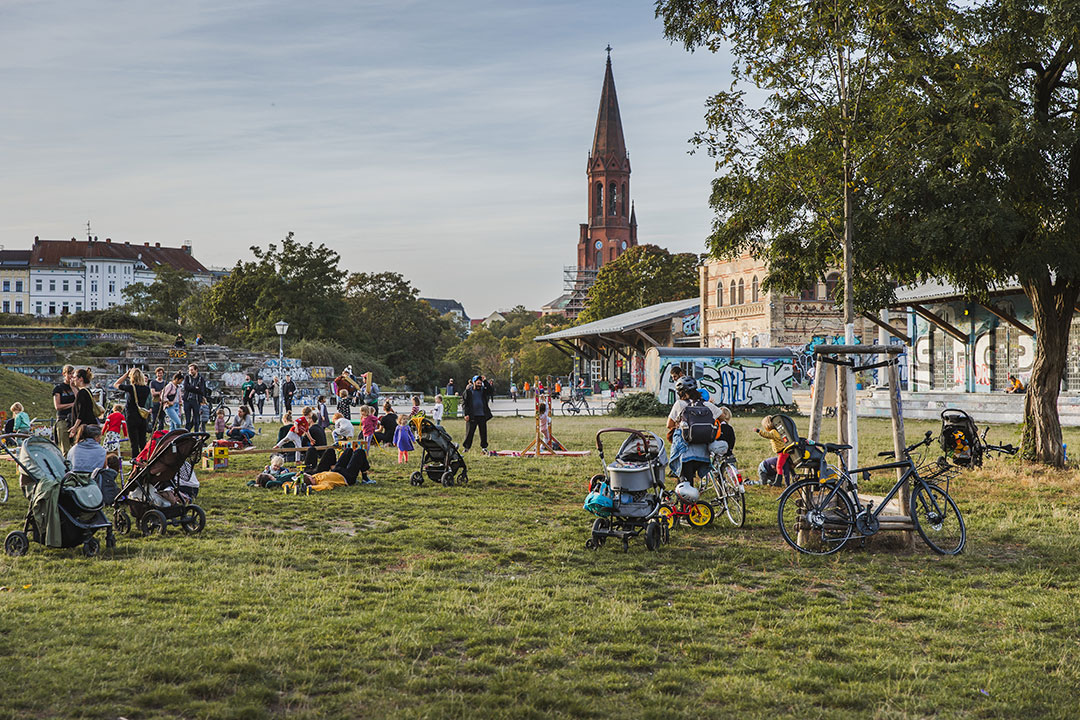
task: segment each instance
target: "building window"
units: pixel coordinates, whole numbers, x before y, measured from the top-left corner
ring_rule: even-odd
[[[82,286],[82,282],[81,280],[77,280],[75,284],[75,291],[81,293],[83,288]]]
[[[597,249],[596,254],[596,268],[600,268],[602,265],[602,251]]]
[[[626,183],[622,183],[622,192],[621,196],[623,201],[623,216],[626,217],[628,216],[628,204],[626,203],[627,193],[627,188]]]
[[[616,183],[611,182],[609,186],[609,210],[608,214],[612,216],[617,215],[617,208],[618,196]]]
[[[63,302],[62,305],[62,309],[61,311],[63,315],[67,315],[69,312],[69,303],[67,302]]]
[[[36,303],[35,308],[35,314],[40,316],[41,314],[42,316],[42,303],[38,302],[40,303]]]
[[[813,301],[817,299],[817,291],[816,282],[811,281],[811,283],[800,292],[800,299]]]
[[[62,280],[62,288],[63,292],[69,292],[70,286],[70,284],[68,280],[64,280],[63,282]]]
[[[603,203],[603,182],[597,182],[595,188],[595,195],[594,216],[602,215],[604,206]]]
[[[37,292],[41,292],[43,284],[42,280],[38,279],[35,283],[35,288]]]
[[[723,307],[723,281],[718,281],[716,288],[716,307]]]
[[[19,280],[15,280],[15,291],[18,292],[23,292],[23,281]]]
[[[751,302],[757,303],[759,299],[759,282],[757,276],[752,277],[751,290]]]
[[[115,281],[110,281],[108,285],[108,292],[111,294],[115,294]]]
[[[738,304],[745,304],[744,285],[744,281],[740,278],[738,282]]]
[[[125,274],[131,275],[131,268],[130,266],[126,266],[125,269]]]
[[[8,300],[4,300],[2,304],[2,309],[3,313],[10,313],[10,303]]]
[[[15,303],[15,312],[18,314],[23,314],[23,301],[17,300]]]
[[[56,313],[56,306],[55,302],[50,302],[49,305],[49,315],[55,315]]]
[[[731,280],[729,287],[729,304],[733,305],[737,304],[736,284],[734,280]]]
[[[50,280],[49,283],[49,291],[51,292],[55,292],[56,290],[56,281],[54,280]]]
[[[826,294],[826,299],[833,301],[836,301],[836,293],[840,275],[834,272],[829,274],[826,278],[825,284]]]
[[[97,310],[97,304],[96,300],[93,300],[91,303],[91,310]]]
[[[93,293],[97,293],[98,291],[98,285],[96,280],[95,280],[91,282],[90,289],[91,287],[90,292]]]
[[[78,302],[75,304],[75,308],[76,312],[81,312],[83,308],[82,302]]]
[[[10,292],[10,281],[8,280],[4,280],[2,284],[3,286],[3,292]]]

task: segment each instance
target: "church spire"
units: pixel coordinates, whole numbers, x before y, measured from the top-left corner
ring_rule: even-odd
[[[624,160],[627,154],[612,69],[610,54],[611,49],[610,44],[606,49],[608,53],[605,76],[602,89],[592,150],[592,158],[601,158],[613,155],[618,162]]]

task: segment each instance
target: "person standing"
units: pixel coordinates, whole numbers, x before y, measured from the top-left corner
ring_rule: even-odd
[[[146,443],[147,420],[142,414],[146,407],[150,396],[150,390],[146,383],[145,376],[139,368],[132,368],[114,382],[114,387],[124,392],[126,396],[126,401],[124,413],[128,429],[128,433],[132,458],[137,457]]]
[[[56,440],[62,451],[66,455],[72,446],[71,439],[68,433],[72,420],[72,410],[76,398],[75,390],[72,386],[75,369],[72,365],[64,365],[62,369],[62,381],[53,388],[53,401],[56,412],[56,420],[54,424],[54,431]]]
[[[153,403],[152,405],[149,429],[151,435],[156,431],[163,428],[165,420],[165,414],[162,407],[161,394],[168,382],[165,377],[165,372],[164,368],[159,366],[155,370],[155,378],[148,383],[148,385]]]
[[[455,396],[455,386],[453,378],[450,378],[447,384],[446,388],[446,392],[447,396]]]
[[[284,407],[286,412],[291,412],[293,399],[297,388],[290,375],[285,375],[285,382],[282,386],[281,391]]]
[[[185,429],[194,432],[201,422],[200,405],[206,401],[207,393],[205,378],[200,375],[196,364],[189,364],[188,369],[188,374],[183,383],[183,403],[185,415]]]
[[[474,432],[479,428],[481,450],[486,453],[488,449],[487,422],[492,416],[489,403],[494,391],[491,384],[487,382],[483,376],[478,375],[474,377],[470,385],[466,387],[462,399],[464,417],[466,424],[466,436],[463,442],[463,449],[467,451],[471,448]]]
[[[179,430],[184,426],[180,414],[183,409],[183,395],[182,386],[184,382],[184,377],[180,372],[176,372],[171,380],[162,391],[162,410],[169,420],[169,431]]]
[[[254,414],[254,406],[253,397],[255,384],[251,373],[245,374],[245,380],[241,387],[241,405],[248,408],[249,413]]]
[[[97,427],[100,423],[96,413],[95,403],[90,390],[93,374],[90,368],[83,368],[76,371],[74,375],[75,400],[72,410],[72,423],[67,435],[77,443],[82,440],[82,428],[93,425]]]
[[[269,388],[269,394],[274,406],[274,413],[275,417],[280,417],[281,413],[280,400],[280,390],[279,379],[277,375],[274,375]]]
[[[268,392],[268,388],[262,377],[257,377],[257,381],[254,388],[254,396],[258,411],[259,416],[263,415],[266,400]]]

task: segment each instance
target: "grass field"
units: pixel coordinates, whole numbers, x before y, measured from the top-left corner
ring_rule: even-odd
[[[234,458],[229,472],[200,475],[207,526],[202,536],[128,537],[97,558],[34,546],[24,558],[0,557],[0,718],[384,718],[723,718],[1074,718],[1080,701],[1080,472],[1047,473],[997,461],[952,483],[969,526],[968,550],[958,557],[937,557],[919,543],[909,552],[877,539],[824,559],[798,557],[783,544],[776,527],[776,491],[750,487],[747,526],[673,530],[670,543],[654,554],[638,539],[625,555],[616,542],[592,552],[583,547],[592,518],[581,509],[586,480],[599,467],[596,457],[539,460],[469,456],[469,487],[410,486],[391,451],[375,451],[376,484],[297,498],[244,485],[267,456]],[[596,429],[615,423],[660,430],[663,420],[556,419],[555,432],[571,449],[590,447]],[[490,424],[495,448],[523,448],[532,430],[531,420],[497,419]],[[747,476],[769,448],[750,431],[757,419],[739,419],[737,455]],[[888,445],[887,422],[863,421],[861,433],[866,457]],[[27,503],[17,494],[0,508],[0,528],[5,533],[20,524]],[[994,440],[1018,440],[1018,427],[993,429]],[[910,440],[936,425],[916,422],[907,427]],[[1069,430],[1069,447],[1080,447],[1080,433]],[[461,422],[450,422],[451,434],[460,439]]]
[[[12,403],[17,401],[22,403],[25,409],[32,417],[40,418],[44,421],[51,421],[55,414],[51,394],[52,386],[6,368],[0,367],[0,409],[8,411]]]

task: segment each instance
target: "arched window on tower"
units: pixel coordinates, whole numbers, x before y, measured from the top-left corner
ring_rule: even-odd
[[[617,214],[617,208],[618,196],[616,183],[611,182],[609,186],[609,215],[613,216]]]
[[[596,250],[596,263],[595,265],[598,270],[603,264],[602,254],[602,250]]]
[[[759,299],[759,282],[757,276],[752,277],[751,290],[751,302],[757,303]]]
[[[729,305],[735,305],[737,302],[736,285],[735,280],[731,280],[729,286]]]
[[[623,216],[628,218],[628,203],[626,202],[627,196],[627,187],[625,181],[622,185],[621,192]]]
[[[723,307],[723,281],[718,281],[716,288],[716,307]]]
[[[744,286],[744,281],[740,278],[738,282],[738,302],[740,305],[745,303]]]
[[[595,194],[594,217],[602,215],[604,206],[603,203],[603,182],[597,182],[595,188]]]

